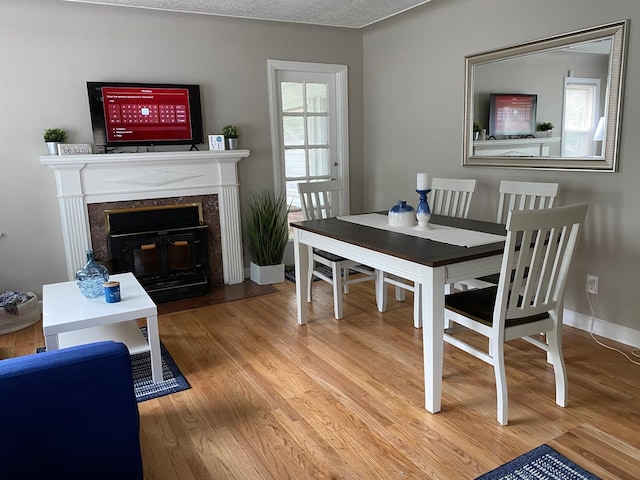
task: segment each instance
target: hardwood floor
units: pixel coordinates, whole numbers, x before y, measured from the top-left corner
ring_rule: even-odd
[[[240,300],[160,314],[160,337],[193,388],[139,404],[141,437],[146,479],[472,479],[545,442],[602,479],[631,479],[640,476],[640,369],[619,355],[596,345],[587,333],[565,326],[564,347],[569,379],[569,406],[565,409],[555,406],[553,375],[543,353],[524,341],[509,342],[506,352],[510,405],[510,425],[502,428],[496,421],[494,376],[490,366],[445,344],[442,412],[432,415],[423,408],[422,333],[412,327],[412,297],[398,304],[391,294],[387,313],[377,313],[371,284],[354,284],[345,300],[344,320],[334,320],[330,284],[314,283],[314,302],[310,307],[310,323],[300,328],[296,322],[294,285],[287,281],[268,293]],[[32,327],[0,337],[1,357],[29,354],[44,343],[39,323]]]

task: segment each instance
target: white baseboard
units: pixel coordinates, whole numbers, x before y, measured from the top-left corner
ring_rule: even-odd
[[[593,333],[599,336],[636,348],[640,348],[640,331],[623,326],[611,323],[601,319],[595,318],[593,325]],[[563,323],[587,332],[591,330],[591,316],[582,314],[571,310],[565,309],[563,313]]]

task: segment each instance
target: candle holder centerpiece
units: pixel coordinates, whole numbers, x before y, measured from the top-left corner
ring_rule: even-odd
[[[418,224],[416,227],[417,230],[426,230],[430,229],[429,222],[431,216],[431,212],[427,200],[427,194],[432,190],[428,188],[429,176],[427,173],[417,173],[417,186],[416,191],[419,195],[419,203],[416,212],[416,217]]]
[[[431,229],[429,223],[431,215],[431,211],[429,205],[427,201],[427,195],[432,189],[426,189],[424,190],[415,190],[419,195],[419,203],[416,212],[416,217],[418,224],[416,227],[417,230],[426,230]]]

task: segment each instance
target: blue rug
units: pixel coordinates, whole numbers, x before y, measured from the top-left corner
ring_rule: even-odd
[[[163,380],[158,383],[153,384],[151,370],[150,353],[146,352],[132,355],[131,356],[135,395],[138,403],[155,398],[192,388],[185,378],[162,342],[160,340],[161,357]],[[38,347],[35,353],[40,353],[46,351],[45,347]],[[140,327],[142,333],[147,338],[147,331],[146,327]]]
[[[476,480],[573,480],[600,480],[598,477],[588,472],[546,445],[543,445],[522,455],[502,466],[477,478]]]
[[[135,393],[138,403],[151,399],[192,388],[183,375],[161,340],[160,344],[163,376],[163,381],[154,384],[152,378],[149,352],[142,353],[131,355]],[[140,327],[143,334],[147,339],[147,332],[146,327]]]

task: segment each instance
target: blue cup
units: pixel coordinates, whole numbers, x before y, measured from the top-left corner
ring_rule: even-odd
[[[120,287],[120,283],[117,281],[110,281],[103,284],[105,296],[106,303],[115,303],[121,301]]]

